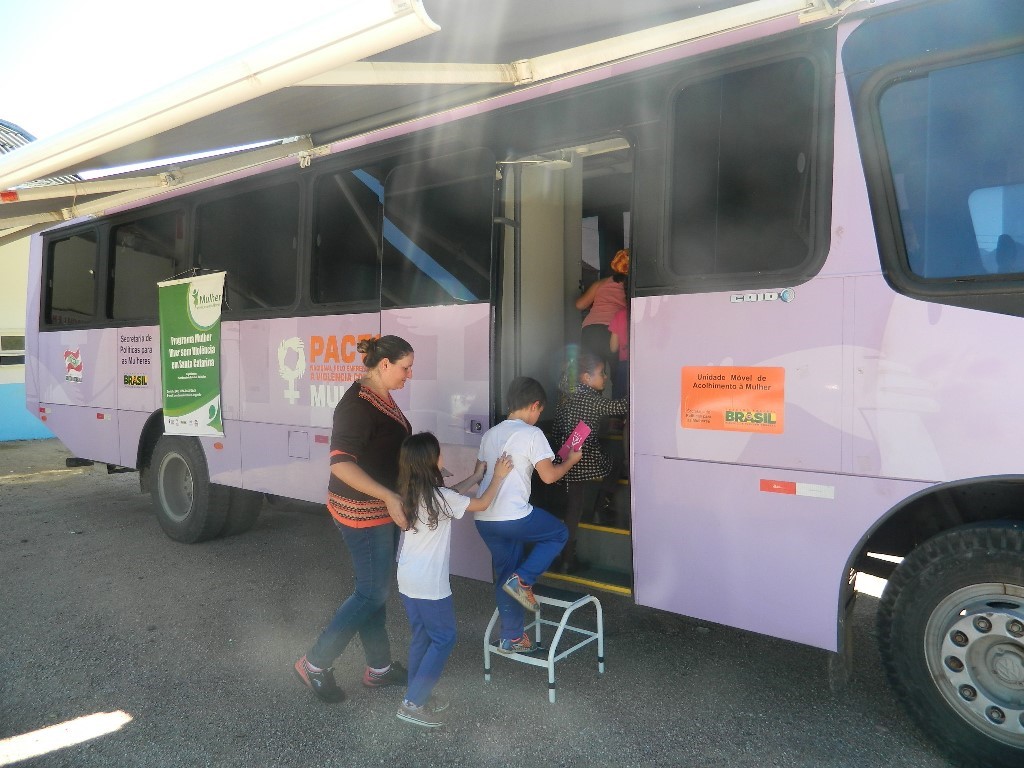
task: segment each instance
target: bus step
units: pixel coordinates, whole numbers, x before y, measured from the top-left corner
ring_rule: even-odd
[[[65,458],[65,463],[67,468],[84,467],[93,466],[94,462],[91,460],[74,457]]]
[[[573,584],[588,588],[602,590],[628,596],[632,596],[632,577],[630,573],[594,566],[589,566],[571,574],[564,574],[552,572],[546,572],[541,576],[546,580],[567,584]]]
[[[626,574],[632,574],[632,552],[631,539],[629,530],[581,523],[577,532],[576,552],[579,559],[594,568],[602,571],[606,570]]]
[[[108,474],[129,473],[137,471],[135,469],[118,465],[110,464],[108,463],[106,466]]]

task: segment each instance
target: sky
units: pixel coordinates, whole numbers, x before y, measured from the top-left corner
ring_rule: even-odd
[[[131,0],[0,0],[0,49],[3,65],[0,76],[0,120],[14,123],[38,139],[54,135],[337,9],[344,0],[304,0],[300,3],[265,0],[174,0],[166,3]]]

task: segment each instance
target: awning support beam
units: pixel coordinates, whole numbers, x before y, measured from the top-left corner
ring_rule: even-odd
[[[18,188],[0,193],[0,204],[23,202],[73,196],[83,196],[139,189],[151,189],[171,186],[179,181],[179,172],[164,172],[152,176],[134,177],[56,184]]]
[[[295,140],[228,155],[159,175],[168,177],[167,189],[200,183],[223,175],[293,156],[300,158],[318,153],[308,136]],[[116,193],[79,204],[43,213],[18,217],[5,217],[0,220],[0,236],[6,237],[11,229],[19,229],[37,225],[51,226],[56,223],[82,217],[105,213],[112,209],[154,196],[154,185],[142,185],[134,188],[125,188]],[[81,187],[94,182],[54,185],[48,188],[56,191],[62,189],[64,193],[52,197],[68,197],[75,193],[67,191],[69,187]]]

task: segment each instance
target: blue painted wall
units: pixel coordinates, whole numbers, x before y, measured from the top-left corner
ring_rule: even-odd
[[[28,411],[25,406],[25,385],[21,383],[0,384],[0,442],[5,441],[52,438],[53,434],[42,422]]]

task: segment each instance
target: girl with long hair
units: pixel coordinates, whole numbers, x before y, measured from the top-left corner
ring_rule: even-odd
[[[482,479],[485,467],[478,466],[474,474],[449,488],[443,485],[443,459],[438,439],[430,431],[410,435],[402,444],[399,460],[398,488],[405,516],[397,570],[399,591],[410,621],[412,635],[408,659],[408,689],[397,714],[398,719],[426,728],[440,727],[443,723],[438,714],[449,706],[446,700],[432,693],[456,641],[456,626],[449,572],[451,541],[451,521],[462,517],[467,512],[479,512],[487,509],[504,479],[512,469],[511,459],[503,453],[494,464],[494,480],[480,498],[462,495]]]

